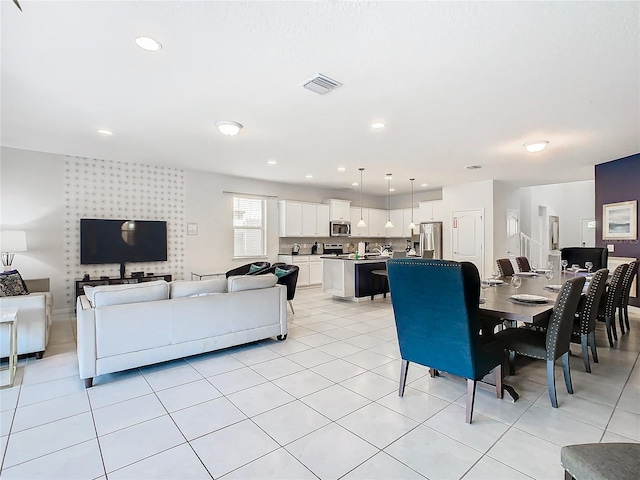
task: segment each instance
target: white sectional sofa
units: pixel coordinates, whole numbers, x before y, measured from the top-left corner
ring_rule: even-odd
[[[158,281],[129,285],[85,287],[85,294],[77,298],[77,348],[80,376],[88,387],[92,386],[94,377],[101,375],[220,349],[272,337],[284,340],[287,334],[286,288],[276,284],[277,278],[273,275],[243,276],[192,282],[185,281],[171,282]]]

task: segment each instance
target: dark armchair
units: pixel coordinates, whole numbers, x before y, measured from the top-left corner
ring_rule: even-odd
[[[466,421],[471,424],[475,394],[476,382],[495,369],[497,397],[502,399],[502,365],[503,352],[499,349],[492,349],[485,346],[479,333],[478,317],[479,311],[479,272],[472,263],[424,259],[392,259],[387,261],[387,270],[400,350],[402,359],[398,394],[403,397],[409,362],[413,362],[462,377],[467,379]]]
[[[581,268],[585,268],[585,262],[591,261],[593,264],[592,270],[595,271],[603,268],[607,268],[608,258],[608,251],[606,248],[584,247],[566,247],[561,249],[561,260],[567,260],[569,266],[577,263]]]
[[[230,276],[245,275],[254,275],[259,274],[270,267],[270,262],[254,262],[252,263],[246,264],[228,271],[225,274],[228,279]],[[254,271],[250,271],[252,270],[251,266],[254,266]],[[256,266],[258,269],[256,270]]]
[[[258,273],[260,275],[269,273],[278,275],[275,270],[278,269],[280,274],[283,270],[287,272],[278,276],[277,284],[286,286],[287,290],[287,300],[293,314],[295,314],[292,302],[295,296],[297,282],[299,271],[299,267],[295,265],[291,265],[283,264],[282,266],[278,265],[274,265],[269,268],[263,270]]]

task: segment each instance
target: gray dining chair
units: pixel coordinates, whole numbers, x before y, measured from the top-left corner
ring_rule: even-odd
[[[517,328],[507,328],[495,334],[493,340],[502,344],[507,351],[533,358],[546,360],[547,366],[547,378],[549,394],[552,407],[558,408],[555,380],[555,361],[561,357],[565,382],[568,393],[573,393],[569,364],[569,351],[573,321],[585,282],[585,277],[577,277],[566,281],[557,297],[549,323],[545,332],[523,327]],[[512,356],[509,355],[510,375],[515,374]]]
[[[623,279],[629,267],[629,264],[620,264],[614,271],[607,289],[602,298],[597,317],[597,321],[605,322],[608,339],[610,347],[614,347],[614,338],[617,342],[618,339],[615,322],[615,315],[622,293]]]

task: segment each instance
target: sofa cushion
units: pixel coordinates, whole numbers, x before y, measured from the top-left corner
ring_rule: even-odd
[[[266,274],[254,276],[256,275],[233,276],[228,278],[228,292],[235,292],[259,289],[273,287],[277,282],[277,277],[272,274]]]
[[[203,294],[224,293],[227,291],[227,278],[215,278],[211,279],[196,281],[174,281],[170,283],[170,298],[179,298],[199,295]]]
[[[263,269],[264,267],[255,264],[251,264],[249,268],[249,273],[254,273],[258,271]]]
[[[278,278],[282,277],[290,272],[289,271],[289,270],[278,268],[280,267],[276,267],[274,273]]]
[[[17,269],[0,273],[0,296],[9,296],[26,295],[29,293],[25,283]]]
[[[169,298],[169,284],[163,280],[158,281],[146,282],[135,284],[109,285],[99,286],[85,286],[84,291],[92,307],[97,307],[113,305],[145,302],[159,300],[165,300]]]

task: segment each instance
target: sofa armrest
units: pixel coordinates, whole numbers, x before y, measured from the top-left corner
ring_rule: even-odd
[[[77,353],[79,365],[79,373],[81,379],[90,379],[96,376],[96,363],[97,359],[96,340],[95,309],[91,307],[91,304],[85,295],[82,295],[77,298],[76,312],[77,322]]]
[[[47,305],[47,297],[45,293],[30,293],[32,294],[7,297],[0,297],[0,310],[17,310],[18,329],[17,334],[17,351],[19,355],[33,353],[39,353],[44,351],[48,342],[48,334],[51,323],[51,319]],[[8,339],[3,336],[0,339],[0,349],[3,354],[8,351]]]

